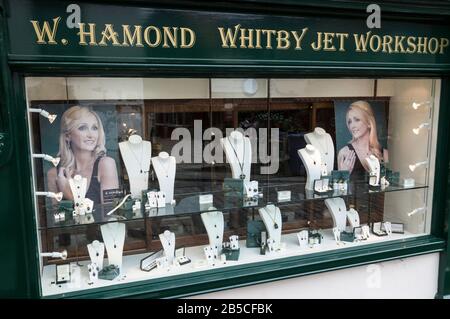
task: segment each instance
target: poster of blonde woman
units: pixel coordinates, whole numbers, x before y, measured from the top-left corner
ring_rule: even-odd
[[[117,124],[115,118],[115,111],[111,112],[114,108],[102,106],[93,107],[78,105],[67,107],[60,107],[60,105],[47,105],[47,109],[58,115],[52,126],[44,121],[40,121],[42,135],[41,140],[42,149],[46,153],[55,155],[60,158],[59,164],[55,167],[44,166],[44,170],[46,179],[45,183],[48,190],[55,193],[62,192],[64,200],[73,200],[73,195],[68,181],[75,176],[79,175],[87,180],[86,197],[93,201],[94,205],[103,203],[103,191],[119,188],[117,147]],[[107,136],[104,131],[108,132]]]
[[[381,163],[388,163],[387,136],[387,122],[388,106],[386,101],[370,100],[358,100],[356,101],[335,101],[337,164],[338,170],[346,170],[350,171],[352,179],[363,179],[365,173],[370,171],[366,160],[370,155],[374,155]]]

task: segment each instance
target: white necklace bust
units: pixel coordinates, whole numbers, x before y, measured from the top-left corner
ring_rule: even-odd
[[[166,256],[170,266],[171,265],[172,265],[174,261],[175,253],[175,233],[171,232],[167,230],[163,232],[165,233],[159,234],[159,236],[164,252],[165,257]]]
[[[313,132],[305,134],[305,139],[307,143],[312,145],[320,151],[323,163],[326,167],[328,176],[334,168],[334,156],[335,152],[334,148],[334,144],[330,134],[326,133],[325,129],[318,127],[316,127]]]
[[[122,260],[123,248],[125,240],[126,232],[126,224],[117,222],[112,222],[100,226],[104,244],[108,255],[108,265],[117,265],[121,272],[122,264]]]
[[[209,245],[216,249],[220,252],[222,248],[223,237],[224,227],[224,218],[222,212],[216,211],[214,207],[211,207],[209,212],[202,213],[201,218],[207,232],[209,240]]]
[[[322,158],[319,150],[309,143],[305,148],[298,150],[298,153],[305,167],[307,174],[307,179],[305,189],[310,190],[314,190],[314,180],[320,179],[322,175],[326,175],[327,171],[325,167],[322,162]]]
[[[271,204],[266,206],[259,209],[258,211],[262,220],[263,220],[265,226],[268,234],[268,238],[273,240],[275,250],[280,249],[281,245],[282,218],[281,213],[279,208]]]
[[[148,189],[148,179],[151,161],[151,151],[152,149],[150,141],[144,141],[141,136],[134,134],[129,137],[127,141],[119,143],[119,149],[126,168],[130,184],[130,191],[133,198],[141,199],[142,191]]]
[[[166,152],[160,152],[157,156],[152,158],[152,162],[158,181],[160,189],[165,194],[166,204],[174,204],[174,186],[176,171],[176,161],[175,157],[171,156]]]
[[[370,156],[366,158],[366,161],[370,170],[369,184],[372,186],[379,186],[380,184],[380,163],[378,159],[375,155],[370,155]]]
[[[344,199],[338,197],[336,198],[329,198],[325,200],[325,204],[329,211],[333,219],[334,225],[334,227],[338,229],[341,232],[346,230],[347,216],[347,212],[345,203]]]
[[[221,139],[221,145],[224,150],[226,158],[231,167],[232,175],[233,179],[241,179],[248,183],[250,180],[251,164],[252,156],[251,143],[249,138],[244,136],[240,131],[234,130],[236,131],[231,132],[229,136]]]
[[[88,251],[91,261],[91,263],[95,263],[101,270],[103,267],[104,253],[105,249],[105,245],[97,240],[94,240],[92,243],[87,245]]]

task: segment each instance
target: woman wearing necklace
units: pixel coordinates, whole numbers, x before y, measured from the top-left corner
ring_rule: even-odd
[[[69,179],[77,175],[87,178],[87,188],[86,197],[92,200],[96,204],[103,203],[103,190],[114,189],[119,187],[118,175],[115,161],[110,157],[106,156],[105,140],[105,136],[102,123],[100,117],[93,111],[86,107],[74,106],[65,111],[61,119],[61,128],[59,140],[59,152],[58,154],[61,158],[60,166],[50,169],[47,174],[49,191],[56,192],[63,192],[63,198],[69,200],[73,200],[73,196],[69,184]]]
[[[365,173],[370,171],[365,159],[373,154],[378,160],[387,162],[388,150],[383,150],[378,140],[376,123],[373,111],[369,103],[365,101],[358,101],[351,104],[348,109],[346,115],[346,124],[348,129],[352,135],[352,140],[338,152],[338,169],[350,171],[352,178],[362,179]]]

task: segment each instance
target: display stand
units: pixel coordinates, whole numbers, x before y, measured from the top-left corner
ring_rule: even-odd
[[[73,178],[69,179],[69,184],[73,197],[73,199],[75,206],[82,204],[83,201],[85,197],[87,190],[87,178],[83,178],[83,177],[79,175],[75,175]]]
[[[250,182],[250,177],[252,156],[251,143],[249,138],[244,136],[241,132],[237,131],[233,131],[229,137],[223,138],[221,140],[221,144],[226,156],[227,161],[230,165],[232,173],[232,177],[235,179],[241,179],[248,183]]]
[[[266,228],[268,235],[268,241],[270,238],[273,242],[274,250],[279,250],[281,246],[282,217],[281,213],[279,208],[274,205],[268,205],[258,210]]]
[[[206,229],[208,235],[209,241],[209,245],[217,250],[219,254],[222,247],[224,228],[224,220],[222,212],[216,211],[214,207],[212,207],[213,211],[206,212],[201,214],[201,218]]]
[[[326,131],[322,128],[316,127],[313,132],[305,134],[305,139],[307,143],[312,145],[320,151],[323,164],[326,168],[327,172],[326,176],[330,174],[334,167],[334,157],[335,153],[334,144],[330,134],[326,133]]]
[[[121,272],[122,265],[122,261],[123,249],[125,239],[126,231],[126,224],[122,223],[115,222],[102,225],[100,227],[104,243],[108,257],[108,264],[117,266]]]
[[[176,171],[176,161],[175,157],[171,156],[166,152],[160,152],[157,156],[152,158],[152,163],[159,183],[160,191],[164,192],[165,198],[165,204],[174,204],[174,186]]]
[[[87,245],[88,251],[90,258],[92,264],[96,264],[101,270],[103,267],[104,255],[105,249],[105,245],[97,240],[94,240],[92,243]]]
[[[167,259],[167,261],[169,265],[173,265],[174,260],[175,256],[175,233],[171,232],[167,230],[163,232],[165,233],[159,234],[159,237],[164,251],[164,255]]]
[[[312,145],[308,144],[305,148],[298,150],[298,153],[302,161],[307,173],[307,179],[305,189],[310,190],[314,190],[314,181],[320,179],[322,175],[327,175],[327,171],[324,165],[322,165],[322,161],[320,151]]]
[[[370,156],[366,158],[366,161],[370,170],[369,183],[370,186],[372,186],[376,187],[380,186],[380,163],[377,157],[373,155],[370,155]]]
[[[325,200],[325,204],[329,211],[333,219],[334,225],[334,227],[338,229],[341,232],[346,231],[347,213],[345,202],[343,199],[338,197],[339,198],[329,198]]]
[[[142,191],[148,189],[148,182],[151,160],[151,153],[152,147],[150,141],[145,141],[138,135],[131,135],[128,140],[129,141],[119,143],[119,150],[126,168],[130,185],[130,191],[133,199],[141,199]]]

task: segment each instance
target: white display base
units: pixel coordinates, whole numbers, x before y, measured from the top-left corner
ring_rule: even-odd
[[[393,234],[389,236],[378,237],[372,234],[368,240],[354,243],[336,243],[331,229],[321,231],[323,238],[322,244],[316,245],[312,248],[300,248],[297,237],[297,233],[282,235],[282,241],[286,249],[269,255],[260,255],[259,248],[245,248],[245,240],[240,240],[240,256],[238,261],[226,261],[226,263],[218,262],[214,266],[210,266],[204,263],[202,267],[196,267],[198,260],[204,260],[204,253],[203,249],[204,245],[193,247],[187,247],[185,252],[186,256],[190,258],[192,262],[183,266],[173,267],[166,269],[155,269],[149,272],[141,271],[139,267],[141,259],[149,255],[149,253],[125,256],[123,258],[121,275],[126,275],[125,279],[121,276],[111,281],[99,279],[96,283],[89,285],[89,278],[87,265],[91,262],[89,260],[78,262],[83,267],[77,267],[75,263],[70,264],[78,270],[76,273],[72,273],[72,282],[58,285],[51,283],[55,281],[55,265],[45,265],[42,274],[42,290],[43,296],[55,295],[108,286],[176,275],[193,273],[205,270],[261,262],[269,260],[275,260],[280,258],[305,255],[320,252],[344,249],[348,247],[364,246],[371,243],[385,242],[415,237],[424,234],[412,234],[405,232],[405,234]]]

